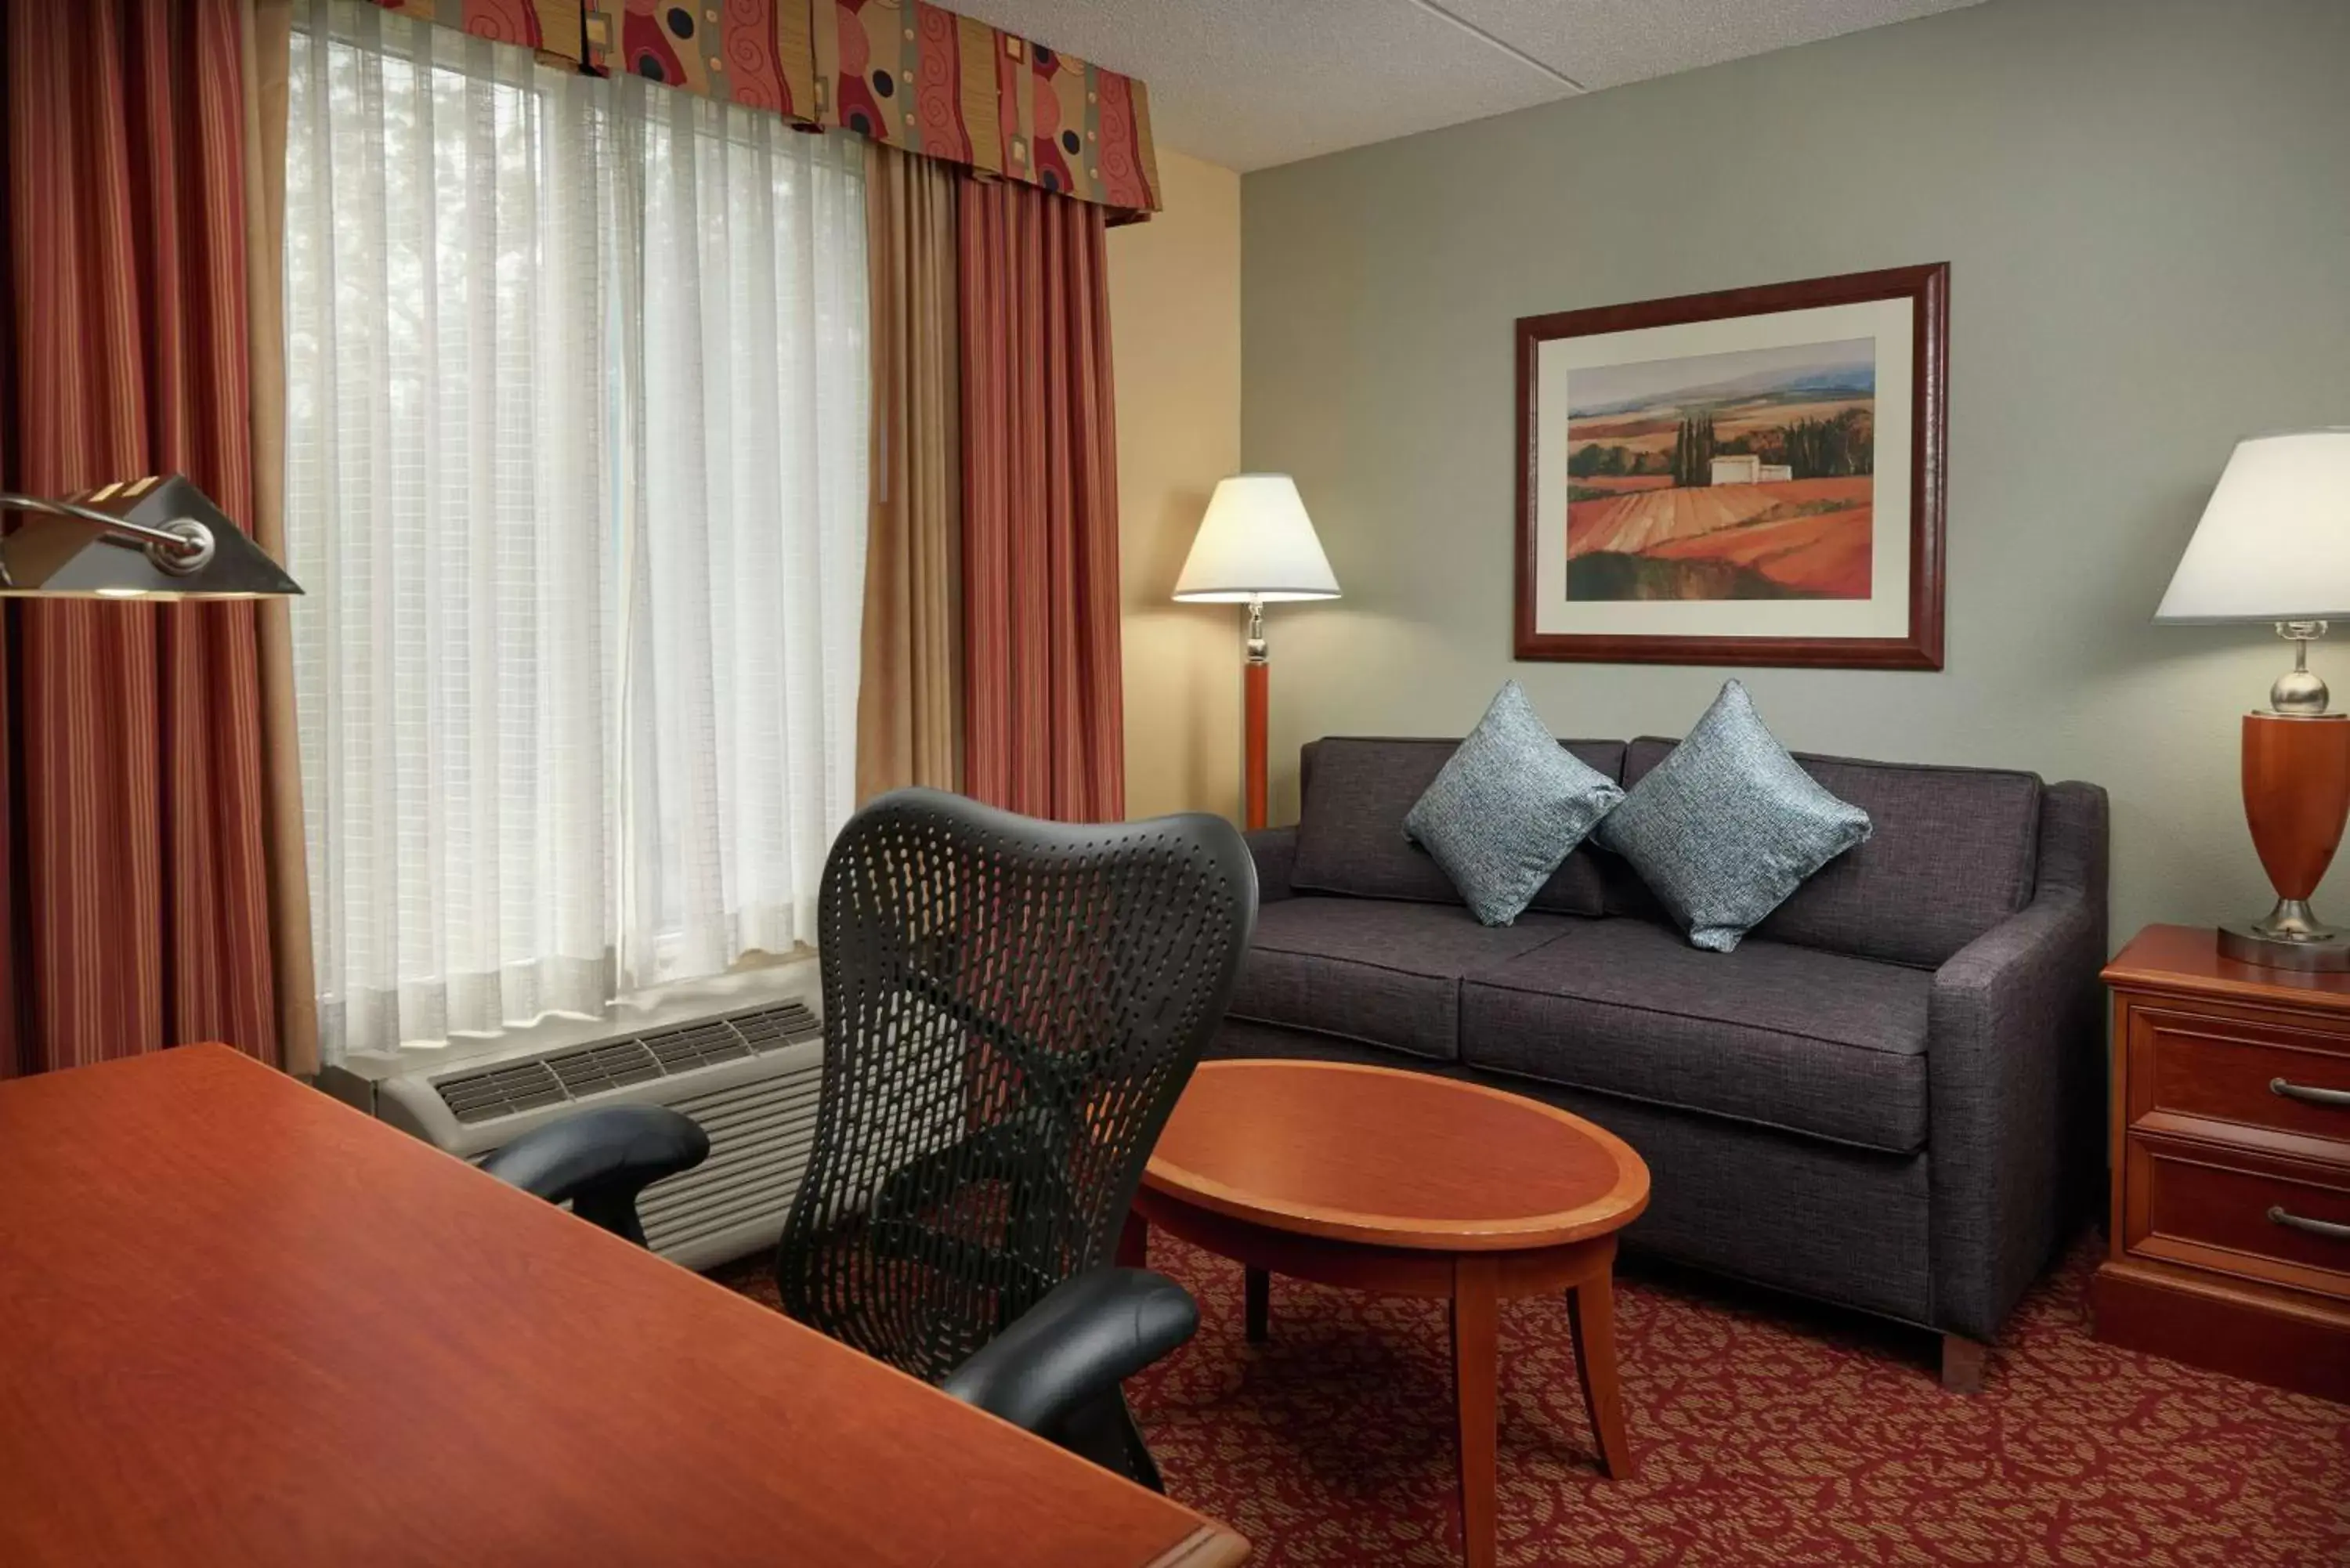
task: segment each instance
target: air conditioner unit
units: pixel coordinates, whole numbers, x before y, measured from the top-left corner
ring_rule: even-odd
[[[808,1001],[792,1001],[521,1052],[461,1055],[408,1051],[394,1058],[357,1058],[321,1073],[320,1087],[449,1152],[476,1162],[523,1133],[584,1107],[629,1102],[662,1104],[691,1116],[710,1133],[712,1152],[701,1167],[648,1188],[639,1206],[650,1248],[687,1267],[702,1270],[775,1244],[805,1169],[815,1134],[822,1059],[821,1023]]]

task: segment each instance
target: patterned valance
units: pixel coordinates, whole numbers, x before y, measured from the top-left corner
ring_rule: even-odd
[[[577,64],[585,59],[584,27],[586,6],[578,0],[375,0],[381,7],[422,20],[438,22],[483,37],[525,47]]]
[[[918,0],[376,0],[387,8],[538,50],[603,73],[620,68],[691,91],[770,110],[810,125],[847,128],[914,153],[943,160],[1141,216],[1160,207],[1145,84]]]

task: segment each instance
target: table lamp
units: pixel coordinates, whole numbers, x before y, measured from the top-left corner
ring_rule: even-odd
[[[1183,602],[1244,603],[1250,607],[1244,672],[1244,826],[1253,831],[1267,825],[1266,739],[1269,700],[1269,666],[1262,607],[1268,602],[1336,598],[1340,590],[1291,476],[1279,473],[1246,473],[1222,479],[1212,496],[1174,591],[1174,598]]]
[[[2268,622],[2294,646],[2294,666],[2272,687],[2269,708],[2248,713],[2242,722],[2242,786],[2250,832],[2278,899],[2263,919],[2220,927],[2219,947],[2226,957],[2269,967],[2311,971],[2350,971],[2350,940],[2316,919],[2308,901],[2335,854],[2350,811],[2350,715],[2330,711],[2328,688],[2307,664],[2308,645],[2324,635],[2330,619],[2350,619],[2350,428],[2270,435],[2244,440],[2235,448],[2155,616],[2163,623]]]
[[[299,586],[194,484],[180,475],[122,481],[63,499],[0,493],[0,514],[23,514],[19,525],[0,535],[0,597],[79,597],[162,600],[248,598],[300,595]]]

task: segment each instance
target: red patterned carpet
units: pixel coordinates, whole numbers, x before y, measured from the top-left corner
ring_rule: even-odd
[[[2213,1564],[2311,1568],[2350,1563],[2350,1409],[2097,1345],[2086,1335],[2084,1289],[2093,1254],[2082,1251],[2034,1291],[2011,1323],[1980,1397],[1945,1396],[1930,1376],[1927,1337],[1776,1301],[1743,1300],[1715,1283],[1643,1276],[1620,1283],[1617,1322],[1622,1376],[1640,1474],[1627,1482],[1602,1480],[1579,1399],[1563,1303],[1535,1298],[1504,1307],[1500,1524],[1503,1564]],[[1151,1259],[1200,1297],[1204,1325],[1193,1343],[1132,1386],[1133,1400],[1173,1495],[1248,1534],[1263,1568],[1457,1563],[1450,1371],[1443,1307],[1434,1303],[1377,1299],[1275,1279],[1272,1344],[1244,1344],[1239,1267],[1159,1237]],[[772,1302],[762,1264],[729,1271],[731,1283]]]

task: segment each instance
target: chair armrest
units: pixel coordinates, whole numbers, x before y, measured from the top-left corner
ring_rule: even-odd
[[[1187,1292],[1167,1277],[1144,1270],[1104,1266],[1076,1276],[1056,1287],[950,1376],[941,1386],[947,1393],[1031,1431],[1052,1438],[1066,1419],[1116,1390],[1122,1382],[1186,1343],[1199,1325],[1198,1309]]]
[[[542,1126],[511,1141],[481,1163],[482,1170],[550,1202],[570,1202],[577,1215],[640,1245],[644,1241],[635,1205],[639,1193],[651,1183],[698,1166],[711,1152],[708,1133],[691,1117],[663,1106],[631,1104],[587,1110]]]
[[[1931,987],[1929,1032],[1929,1176],[1936,1326],[1988,1342],[2068,1231],[2085,1160],[2102,1169],[2095,1106],[2103,1063],[2099,974],[2106,955],[2102,891],[2059,886],[1969,944],[1937,971]]]
[[[1296,854],[1297,828],[1288,827],[1255,830],[1243,836],[1257,869],[1259,905],[1287,899],[1292,897],[1291,876]]]

